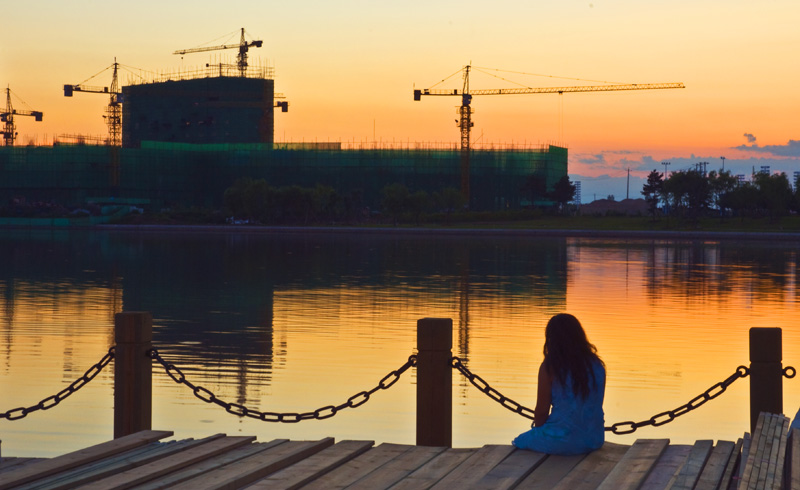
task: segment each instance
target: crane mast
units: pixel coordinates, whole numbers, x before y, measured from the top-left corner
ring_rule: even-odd
[[[41,111],[23,110],[18,110],[14,109],[12,103],[10,87],[7,87],[6,92],[6,107],[0,114],[0,122],[4,123],[2,134],[5,146],[13,146],[17,136],[16,127],[14,116],[31,116],[35,118],[35,121],[41,122],[43,119],[43,114]]]
[[[121,121],[122,117],[121,102],[121,94],[118,81],[118,72],[119,64],[115,58],[114,62],[111,66],[112,70],[112,79],[110,87],[87,86],[82,84],[72,85],[67,84],[63,85],[65,97],[72,97],[74,92],[109,94],[109,102],[106,108],[104,117],[108,130],[109,137],[108,144],[113,147],[117,147],[121,146]]]
[[[470,197],[470,132],[474,124],[471,119],[472,112],[471,103],[473,95],[507,95],[557,93],[558,94],[584,92],[666,89],[686,88],[682,83],[630,84],[621,84],[578,86],[533,88],[491,89],[470,90],[469,79],[471,65],[465,65],[463,69],[463,83],[461,91],[457,89],[414,89],[414,101],[420,101],[422,96],[461,96],[461,105],[459,109],[459,118],[457,122],[460,132],[461,188],[462,193],[468,202]]]

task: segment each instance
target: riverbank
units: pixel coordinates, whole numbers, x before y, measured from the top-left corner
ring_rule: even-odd
[[[59,228],[70,228],[141,232],[232,233],[341,233],[417,235],[421,234],[452,235],[566,236],[635,239],[736,239],[759,240],[800,240],[800,216],[787,216],[775,221],[765,218],[728,218],[724,220],[717,218],[704,218],[691,223],[665,218],[657,220],[640,216],[570,216],[513,214],[465,214],[413,224],[389,224],[377,222],[294,225],[265,225],[254,223],[225,223],[223,219],[206,219],[202,216],[153,217],[134,215],[104,223],[59,223]],[[34,226],[31,220],[6,220],[0,222],[0,229],[21,228],[53,228],[52,220],[41,220],[40,226]]]
[[[488,228],[446,227],[390,227],[372,226],[368,227],[346,226],[262,226],[240,225],[99,225],[94,229],[122,232],[144,233],[148,232],[209,233],[286,234],[324,233],[329,234],[368,234],[372,235],[387,234],[391,235],[484,236],[550,237],[554,236],[569,237],[664,240],[759,240],[770,241],[800,241],[800,232],[764,232],[684,230],[663,231],[659,230],[581,229]]]

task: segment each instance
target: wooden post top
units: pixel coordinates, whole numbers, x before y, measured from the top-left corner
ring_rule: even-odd
[[[446,318],[424,318],[417,321],[417,348],[421,351],[448,351],[452,350],[452,319]]]
[[[150,312],[121,312],[115,314],[115,340],[116,344],[129,343],[147,343],[152,342],[152,316]]]
[[[782,330],[779,328],[772,328],[752,327],[749,332],[750,349],[749,352],[751,362],[782,362]]]

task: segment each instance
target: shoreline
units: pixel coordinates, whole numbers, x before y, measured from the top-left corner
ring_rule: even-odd
[[[558,237],[603,238],[686,240],[756,240],[779,241],[800,241],[800,232],[733,232],[711,231],[666,231],[618,230],[554,229],[473,228],[376,227],[300,226],[259,226],[237,225],[121,225],[103,224],[84,229],[89,229],[119,232],[149,232],[200,233],[293,234],[344,234],[357,233],[361,234],[467,236],[483,235],[529,237]]]

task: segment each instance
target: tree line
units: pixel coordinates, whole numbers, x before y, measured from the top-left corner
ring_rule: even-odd
[[[329,222],[354,222],[379,221],[395,223],[406,222],[420,223],[429,215],[444,217],[467,210],[467,200],[459,190],[453,187],[445,187],[434,192],[409,189],[404,183],[394,183],[384,186],[381,190],[377,209],[370,208],[358,191],[343,195],[330,186],[318,184],[313,187],[304,187],[297,185],[276,187],[269,185],[265,179],[242,178],[224,191],[225,212],[237,221],[267,224],[307,224]],[[530,207],[547,207],[562,210],[574,199],[576,188],[566,175],[556,182],[552,190],[548,190],[544,177],[532,174],[521,185],[522,194],[531,201]]]
[[[786,173],[755,173],[750,182],[742,182],[728,171],[713,171],[706,173],[696,169],[674,172],[665,178],[663,173],[653,170],[648,176],[641,192],[648,205],[648,212],[655,219],[660,212],[691,220],[695,220],[703,216],[718,216],[722,219],[727,216],[748,217],[768,217],[773,220],[800,209],[800,194],[792,188]],[[800,179],[796,179],[794,187],[797,190]]]

